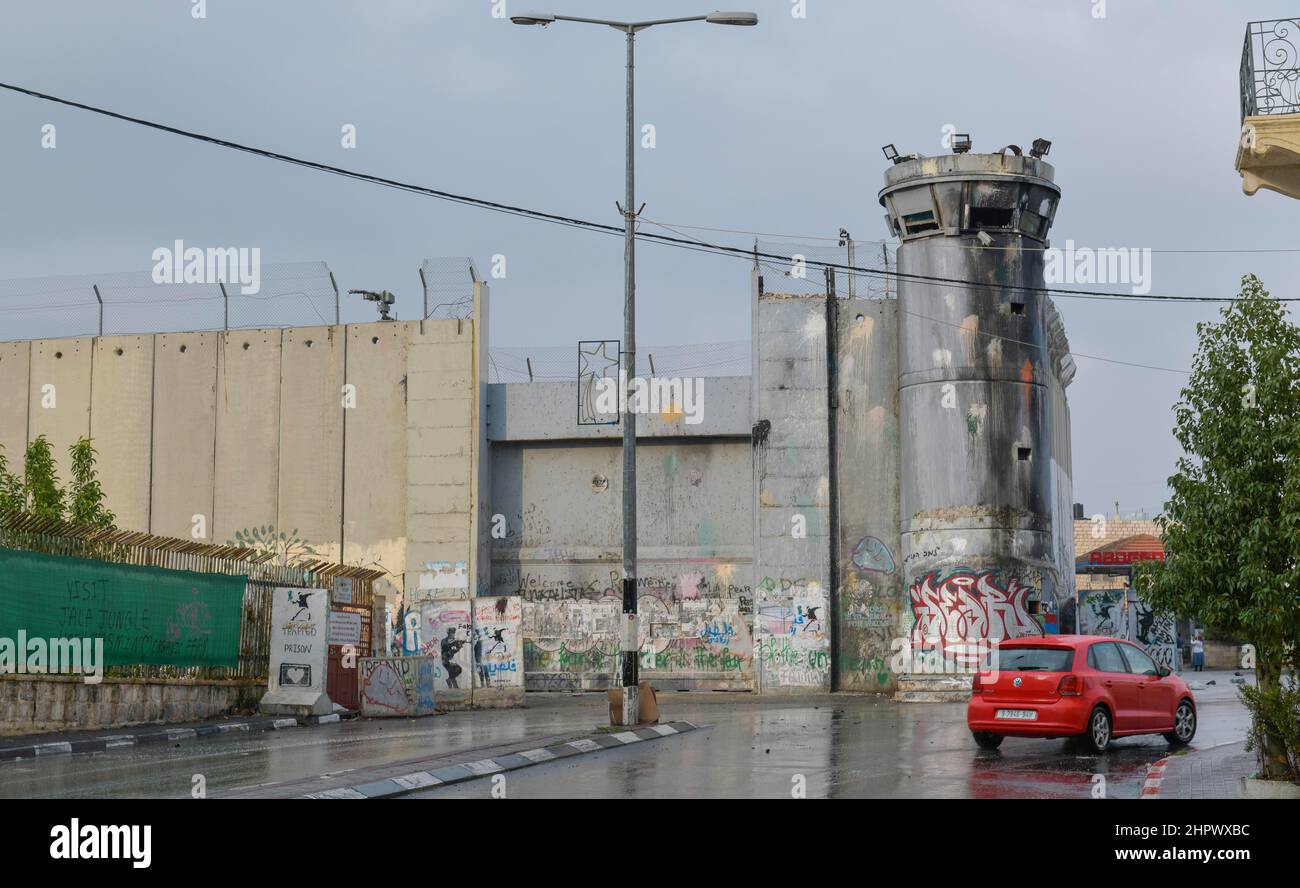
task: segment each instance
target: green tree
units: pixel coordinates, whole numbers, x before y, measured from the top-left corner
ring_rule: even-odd
[[[28,444],[24,457],[23,473],[20,477],[10,471],[6,457],[0,452],[0,514],[11,513],[26,514],[69,521],[73,523],[99,528],[115,527],[115,515],[104,506],[105,494],[97,477],[96,454],[91,438],[81,437],[70,449],[72,478],[67,490],[60,486],[51,446],[47,438],[42,434]]]
[[[1190,376],[1175,407],[1175,436],[1184,451],[1169,482],[1172,494],[1160,518],[1167,561],[1144,565],[1135,578],[1139,592],[1155,608],[1202,621],[1211,628],[1254,645],[1258,691],[1269,699],[1282,698],[1282,671],[1288,664],[1295,668],[1300,639],[1300,329],[1290,323],[1283,305],[1272,298],[1254,275],[1243,276],[1240,298],[1223,309],[1220,322],[1197,324],[1199,345]],[[1252,727],[1264,777],[1280,780],[1289,776],[1284,738],[1259,720],[1254,707]]]
[[[105,494],[96,476],[96,454],[90,438],[82,437],[69,449],[72,460],[72,481],[68,492],[68,520],[75,524],[99,528],[113,528],[116,516],[104,506]]]
[[[17,513],[24,510],[25,503],[22,479],[9,472],[7,458],[2,451],[4,447],[0,446],[0,515],[8,513]]]
[[[63,518],[65,494],[59,484],[51,446],[43,433],[28,444],[25,455],[23,487],[25,510],[34,516],[58,519]]]

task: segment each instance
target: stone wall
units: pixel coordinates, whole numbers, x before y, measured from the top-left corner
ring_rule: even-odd
[[[264,684],[233,681],[167,681],[144,679],[104,679],[100,684],[88,684],[81,677],[63,676],[0,675],[0,737],[49,731],[115,728],[141,724],[169,724],[196,721],[230,714],[240,709],[253,707],[266,689]]]

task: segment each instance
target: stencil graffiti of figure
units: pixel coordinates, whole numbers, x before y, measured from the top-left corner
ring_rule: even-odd
[[[487,664],[484,659],[483,648],[483,642],[488,630],[480,630],[475,633],[475,638],[473,648],[473,656],[478,672],[480,683],[485,687],[490,684],[490,674]]]
[[[819,606],[807,606],[805,613],[805,620],[801,631],[808,631],[815,622],[819,632],[822,628],[821,619],[818,615]]]
[[[440,646],[441,658],[446,675],[446,679],[448,688],[459,688],[457,679],[463,670],[461,666],[454,662],[455,658],[466,642],[455,638],[455,627],[449,627],[445,636],[441,641]]]
[[[1138,624],[1136,632],[1137,639],[1144,647],[1148,647],[1152,644],[1151,631],[1155,618],[1155,613],[1152,608],[1141,602],[1135,603]]]

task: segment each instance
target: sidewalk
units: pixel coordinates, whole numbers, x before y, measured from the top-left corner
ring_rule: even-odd
[[[1156,763],[1143,789],[1142,798],[1177,799],[1238,799],[1238,782],[1240,778],[1254,776],[1258,767],[1255,753],[1244,751],[1244,741],[1174,755]]]
[[[234,732],[256,733],[339,721],[340,715],[333,714],[302,719],[287,717],[231,717],[168,725],[148,724],[127,727],[62,731],[0,737],[0,763],[47,756],[106,751],[110,749],[155,743],[177,743],[198,738]]]

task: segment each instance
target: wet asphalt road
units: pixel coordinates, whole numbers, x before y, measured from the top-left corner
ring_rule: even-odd
[[[1099,791],[1107,798],[1138,798],[1148,765],[1169,754],[1168,744],[1158,736],[1119,739],[1103,756],[1091,755],[1067,741],[1006,739],[998,751],[979,751],[965,726],[965,704],[898,704],[884,699],[827,697],[811,701],[746,706],[687,700],[691,695],[664,695],[660,706],[673,717],[711,727],[662,743],[638,745],[550,763],[505,775],[507,797],[530,798],[565,797],[599,798],[790,797],[800,774],[808,798],[1089,798]],[[1240,741],[1249,722],[1234,689],[1220,676],[1218,686],[1197,692],[1201,721],[1194,747]],[[493,787],[487,779],[414,794],[406,798],[489,797]]]
[[[964,724],[964,704],[898,704],[886,698],[843,696],[774,700],[731,694],[681,693],[660,695],[663,719],[688,720],[705,728],[695,733],[536,766],[506,775],[506,795],[519,798],[734,797],[789,797],[800,775],[808,797],[918,798],[1090,797],[1102,774],[1107,798],[1137,797],[1148,765],[1167,754],[1168,746],[1158,737],[1117,740],[1107,754],[1093,757],[1067,742],[1007,739],[996,753],[977,750]],[[607,713],[604,695],[530,694],[526,710],[455,713],[416,720],[369,720],[251,735],[226,735],[169,746],[148,746],[0,764],[0,797],[187,797],[195,774],[203,774],[209,794],[330,774],[355,774],[361,783],[369,767],[543,735],[584,734],[603,724]],[[1248,721],[1226,674],[1209,675],[1218,685],[1198,691],[1201,721],[1194,747],[1241,740]],[[493,788],[489,779],[415,794],[407,798],[487,797]]]

